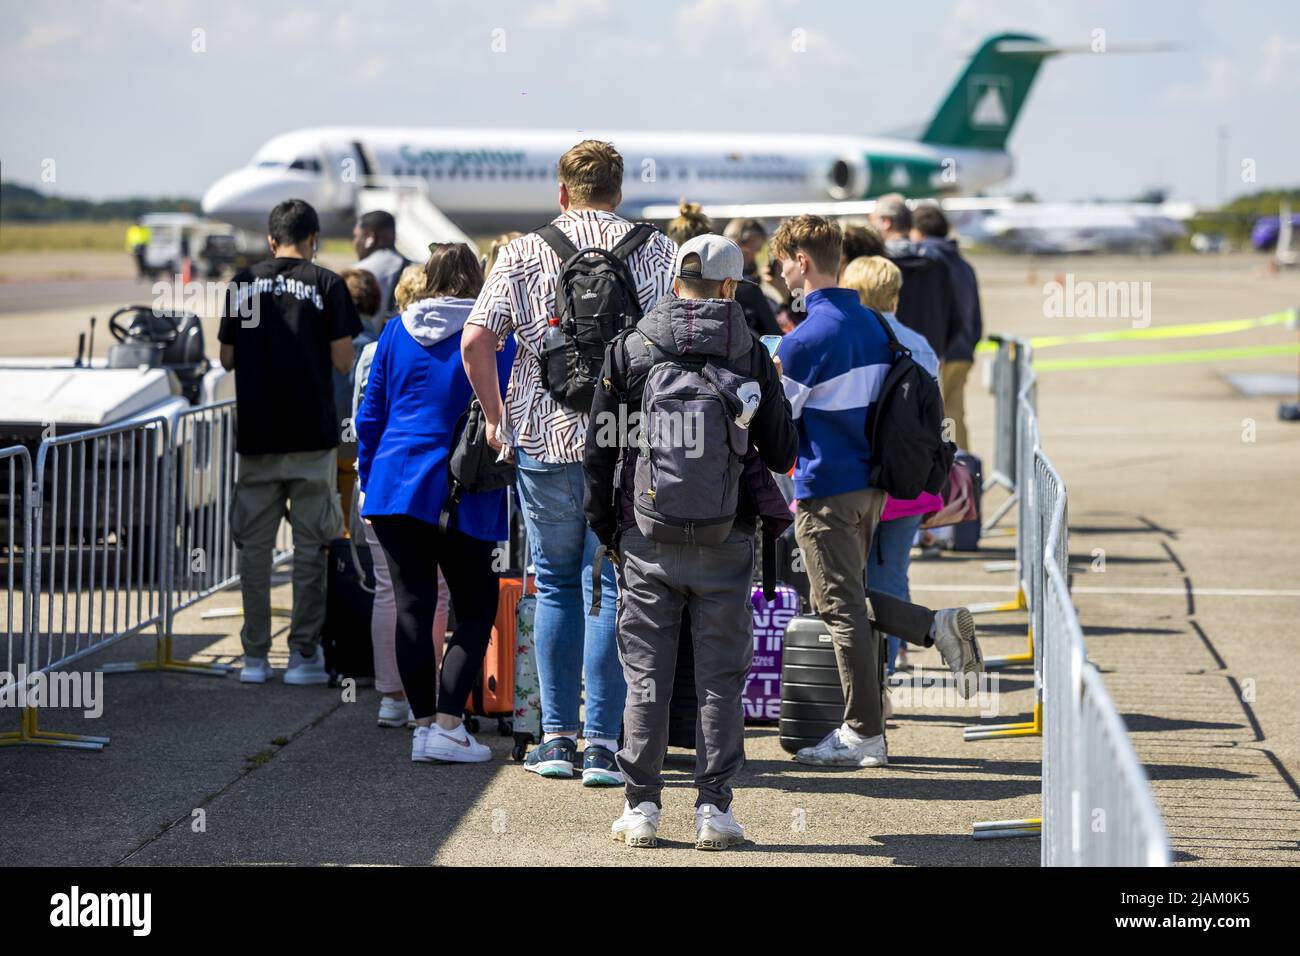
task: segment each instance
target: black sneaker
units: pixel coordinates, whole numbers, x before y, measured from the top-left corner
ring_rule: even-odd
[[[582,773],[583,785],[589,787],[602,787],[621,786],[625,783],[623,775],[617,766],[614,753],[604,746],[588,744],[583,753]]]
[[[574,774],[577,752],[576,741],[567,737],[560,737],[538,745],[529,752],[523,764],[525,770],[536,773],[540,776],[552,778],[571,778]]]

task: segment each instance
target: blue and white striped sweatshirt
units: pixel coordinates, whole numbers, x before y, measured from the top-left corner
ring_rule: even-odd
[[[892,361],[886,334],[874,314],[860,304],[856,291],[840,288],[828,288],[809,293],[804,300],[808,312],[804,321],[782,339],[777,350],[782,364],[784,390],[790,402],[799,435],[799,457],[794,476],[796,495],[801,499],[839,494],[870,487],[871,450],[865,431],[866,418],[880,391]]]

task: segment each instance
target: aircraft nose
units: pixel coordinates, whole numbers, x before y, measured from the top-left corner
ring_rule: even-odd
[[[301,198],[314,203],[318,184],[292,176],[285,176],[285,170],[253,168],[239,169],[222,177],[203,194],[201,204],[204,214],[210,218],[253,231],[264,229],[269,212],[277,203],[290,198]]]
[[[219,219],[243,205],[242,200],[246,191],[244,171],[240,170],[223,176],[207,189],[201,200],[203,214],[211,218]]]

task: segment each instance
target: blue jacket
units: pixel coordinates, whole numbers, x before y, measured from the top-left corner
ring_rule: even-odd
[[[777,353],[782,362],[783,384],[799,432],[799,457],[794,476],[796,495],[801,499],[839,494],[870,487],[871,452],[865,429],[867,415],[878,396],[892,360],[886,333],[873,313],[860,304],[856,291],[830,287],[806,295],[807,318],[780,341]]]
[[[473,395],[460,355],[461,331],[475,300],[443,298],[412,303],[400,318],[387,322],[380,337],[356,420],[359,478],[365,494],[363,516],[406,515],[437,525],[448,494],[448,462],[456,426]],[[476,539],[498,541],[507,538],[505,490],[463,496],[457,509],[455,528]],[[499,381],[504,394],[516,348],[512,339],[497,356]]]

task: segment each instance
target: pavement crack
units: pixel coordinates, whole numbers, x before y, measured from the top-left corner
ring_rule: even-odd
[[[246,778],[268,766],[284,751],[307,732],[316,728],[348,702],[341,699],[327,710],[301,727],[287,738],[278,737],[272,742],[275,746],[268,756],[261,757],[269,752],[265,749],[256,754],[257,759],[244,758],[245,762],[239,773],[224,785],[201,799],[195,806],[169,823],[159,826],[158,831],[144,840],[111,865],[115,867],[124,865],[177,827],[193,819],[193,810],[206,808]],[[274,743],[283,739],[283,744]]]

